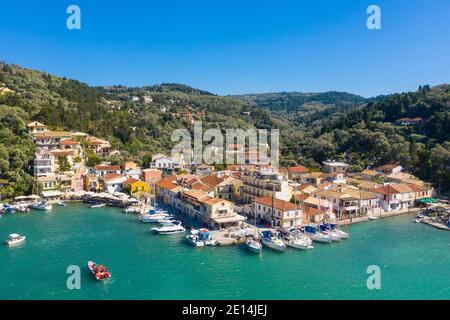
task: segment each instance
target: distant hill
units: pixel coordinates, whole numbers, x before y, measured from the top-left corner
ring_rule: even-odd
[[[314,93],[286,92],[272,93],[253,94],[235,95],[234,98],[248,102],[252,105],[269,110],[275,114],[292,117],[300,123],[309,124],[326,119],[333,118],[350,111],[365,104],[367,100],[360,96],[348,93],[331,91],[332,92]]]

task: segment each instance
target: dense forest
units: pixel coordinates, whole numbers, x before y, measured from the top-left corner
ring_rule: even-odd
[[[0,193],[3,198],[29,192],[34,183],[31,176],[34,150],[30,137],[26,134],[26,123],[34,119],[45,123],[55,130],[78,130],[107,139],[122,153],[106,159],[116,164],[130,158],[147,167],[153,152],[169,152],[174,144],[169,140],[173,130],[181,128],[192,130],[192,120],[202,121],[203,128],[278,128],[281,134],[281,166],[303,164],[313,168],[319,168],[322,161],[331,158],[345,158],[353,164],[352,171],[391,161],[397,161],[422,178],[440,184],[444,188],[450,188],[450,140],[449,133],[450,95],[449,86],[422,87],[416,92],[396,94],[369,100],[347,93],[329,92],[320,94],[280,93],[223,97],[184,85],[171,83],[135,88],[122,86],[98,87],[94,88],[80,82],[17,66],[0,63],[0,88],[4,87],[13,91],[0,94]],[[424,117],[424,123],[418,126],[399,126],[394,121],[405,117]],[[189,113],[192,118],[181,117],[181,113]]]

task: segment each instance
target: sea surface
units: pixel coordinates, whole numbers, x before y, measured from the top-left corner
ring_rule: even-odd
[[[55,206],[51,213],[33,211],[29,214],[4,215],[0,220],[0,240],[6,239],[10,233],[26,234],[27,240],[23,245],[13,248],[0,244],[0,299],[450,299],[450,233],[412,222],[414,216],[407,215],[350,226],[350,239],[330,245],[324,244],[314,244],[314,249],[308,252],[292,249],[283,254],[264,248],[263,254],[259,256],[248,251],[242,246],[194,248],[185,241],[185,235],[158,235],[151,232],[151,225],[141,223],[135,215],[125,214],[116,208],[91,209],[82,203],[61,207]],[[105,282],[94,281],[85,264],[90,260],[107,265],[113,277]],[[69,290],[67,286],[67,268],[73,264],[81,268],[81,289]],[[379,266],[381,289],[369,290],[367,284],[369,266]]]

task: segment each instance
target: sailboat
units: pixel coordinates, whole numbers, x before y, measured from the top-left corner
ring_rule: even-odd
[[[260,241],[258,239],[258,229],[256,225],[256,209],[255,212],[255,217],[254,221],[255,233],[254,237],[247,239],[245,244],[247,249],[251,251],[251,252],[258,253],[258,254],[262,252],[262,245]]]

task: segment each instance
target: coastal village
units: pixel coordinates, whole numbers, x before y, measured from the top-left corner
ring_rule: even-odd
[[[432,186],[404,170],[400,164],[392,163],[355,173],[347,173],[349,164],[341,161],[327,161],[323,163],[323,171],[312,171],[303,166],[273,168],[267,163],[261,163],[243,146],[236,144],[227,146],[227,152],[245,153],[246,163],[241,165],[228,165],[223,170],[217,171],[211,165],[186,163],[182,156],[172,157],[161,153],[153,154],[150,168],[140,168],[136,162],[126,161],[121,165],[99,162],[91,167],[87,165],[87,154],[94,154],[101,158],[118,153],[107,140],[80,132],[52,131],[43,123],[33,121],[26,126],[35,144],[34,174],[36,182],[34,195],[15,198],[16,207],[33,203],[34,208],[70,201],[83,201],[98,206],[110,205],[124,208],[125,212],[147,214],[153,204],[159,203],[174,210],[181,215],[185,215],[202,227],[216,230],[222,240],[221,244],[236,243],[242,234],[242,230],[250,230],[257,225],[264,230],[286,230],[303,226],[331,223],[342,226],[357,222],[372,220],[408,212],[421,212],[421,208],[436,205],[435,192]],[[440,222],[422,215],[418,220],[448,230],[448,206],[441,202],[445,212],[439,215]]]

